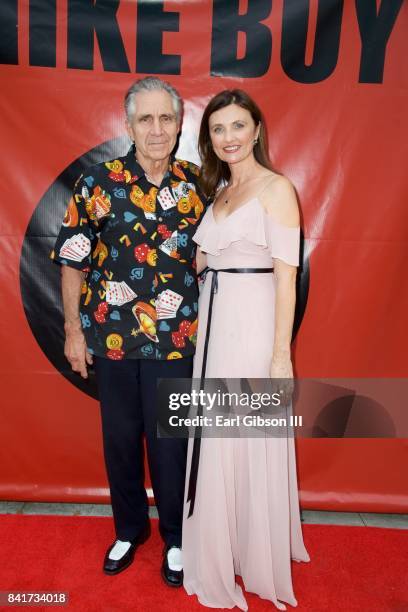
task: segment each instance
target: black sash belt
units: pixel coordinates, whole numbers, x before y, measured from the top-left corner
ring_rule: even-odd
[[[204,385],[206,370],[208,349],[211,325],[214,296],[217,292],[218,288],[218,273],[269,273],[273,272],[273,268],[238,268],[218,269],[206,268],[198,275],[205,278],[209,272],[212,272],[212,276],[210,294],[207,323],[200,381],[200,390],[204,389]],[[193,514],[195,502],[197,481],[200,453],[202,426],[196,426],[195,431],[188,488],[187,499],[190,503],[188,518]],[[198,405],[197,416],[202,416],[203,412],[201,404]]]

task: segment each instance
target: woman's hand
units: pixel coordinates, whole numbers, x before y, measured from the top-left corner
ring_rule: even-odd
[[[290,355],[276,358],[274,356],[271,363],[270,374],[271,378],[286,379],[293,379],[293,369],[291,360]]]
[[[270,376],[272,380],[272,384],[274,389],[274,392],[279,394],[281,399],[281,405],[290,405],[294,388],[293,373],[293,368],[290,356],[288,353],[287,355],[275,356],[272,359],[270,370]]]

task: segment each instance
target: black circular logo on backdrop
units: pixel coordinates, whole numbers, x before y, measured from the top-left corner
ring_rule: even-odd
[[[59,372],[78,388],[92,397],[97,398],[96,382],[92,370],[88,380],[84,380],[77,374],[73,372],[64,356],[64,346],[63,313],[60,286],[60,266],[53,263],[50,257],[75,182],[82,172],[89,166],[125,155],[129,147],[128,136],[122,136],[97,146],[73,162],[59,175],[40,200],[30,220],[24,239],[20,264],[20,281],[23,306],[30,327],[35,338],[45,355]],[[297,278],[297,298],[293,336],[296,336],[302,321],[307,302],[309,283],[309,258],[302,235],[301,244],[301,265]]]

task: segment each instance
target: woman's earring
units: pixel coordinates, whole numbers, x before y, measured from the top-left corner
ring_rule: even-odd
[[[253,142],[254,147],[258,142],[258,138],[255,138]]]

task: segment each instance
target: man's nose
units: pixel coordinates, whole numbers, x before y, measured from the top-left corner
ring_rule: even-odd
[[[151,128],[151,132],[155,135],[160,135],[162,132],[162,125],[159,117],[154,117],[153,120]]]

